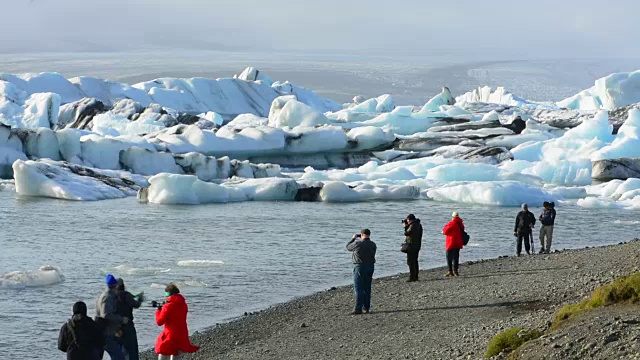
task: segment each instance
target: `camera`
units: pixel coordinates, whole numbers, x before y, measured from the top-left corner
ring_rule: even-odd
[[[161,309],[164,304],[164,302],[161,303],[157,301],[150,301],[150,305],[155,308],[159,310],[160,309]]]
[[[400,220],[403,222],[401,223],[406,225],[407,221],[406,219],[405,219]]]

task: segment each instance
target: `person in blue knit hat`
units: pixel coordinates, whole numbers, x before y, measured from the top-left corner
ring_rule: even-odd
[[[116,336],[119,332],[122,326],[126,325],[131,320],[124,316],[118,315],[118,295],[117,291],[118,281],[113,275],[107,274],[105,281],[107,289],[102,292],[96,301],[96,322],[104,328],[104,334],[105,346],[104,350],[108,353],[112,360],[125,360],[125,354]]]

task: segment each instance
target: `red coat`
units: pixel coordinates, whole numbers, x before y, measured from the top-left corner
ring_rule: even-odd
[[[164,325],[164,329],[157,339],[155,349],[157,354],[166,355],[176,355],[180,352],[192,353],[197,351],[200,347],[194,346],[190,343],[187,322],[187,316],[188,308],[184,297],[180,294],[175,294],[168,297],[166,303],[161,310],[156,310],[156,322],[159,327]]]
[[[462,249],[463,247],[462,231],[464,228],[463,220],[459,217],[455,217],[448,223],[443,227],[443,232],[446,236],[445,247],[447,251],[449,250]]]

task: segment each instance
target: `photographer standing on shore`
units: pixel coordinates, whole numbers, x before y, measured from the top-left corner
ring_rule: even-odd
[[[414,214],[409,214],[402,222],[404,227],[405,243],[408,244],[407,249],[407,265],[409,266],[410,276],[407,282],[413,282],[418,281],[419,273],[419,264],[418,259],[422,241],[423,229],[419,219],[416,218]]]
[[[347,250],[352,252],[352,260],[354,267],[354,281],[355,307],[352,313],[354,315],[365,313],[369,313],[370,309],[372,279],[374,271],[375,258],[377,247],[375,243],[370,240],[370,229],[363,229],[360,234],[355,234],[346,246]]]
[[[165,289],[165,293],[166,301],[162,304],[152,303],[157,307],[156,314],[156,322],[158,326],[165,326],[162,332],[158,337],[155,345],[155,349],[159,360],[176,360],[181,359],[183,353],[192,353],[197,351],[199,347],[192,345],[189,338],[189,333],[187,323],[187,319],[188,307],[185,298],[181,295],[177,286],[173,284],[169,284]]]
[[[535,224],[536,220],[534,215],[528,209],[528,205],[524,202],[521,207],[522,209],[517,215],[515,223],[514,231],[514,235],[517,240],[516,251],[517,257],[521,256],[522,247],[522,243],[524,242],[526,254],[530,254],[530,245],[532,230]]]

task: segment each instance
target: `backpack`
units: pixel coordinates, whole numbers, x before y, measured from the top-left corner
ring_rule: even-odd
[[[465,246],[469,243],[470,239],[470,235],[463,229],[462,225],[460,225],[461,234],[463,242],[464,247]]]

